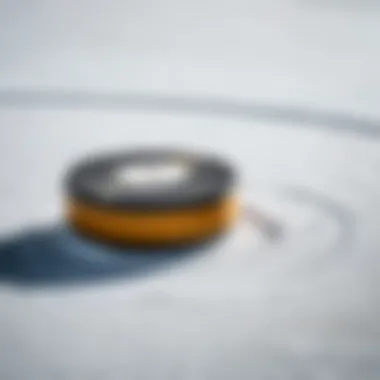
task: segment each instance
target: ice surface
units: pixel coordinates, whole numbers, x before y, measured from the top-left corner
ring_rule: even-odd
[[[222,152],[241,169],[245,203],[274,217],[284,228],[281,240],[272,241],[246,225],[240,225],[229,241],[185,262],[135,279],[118,278],[111,281],[59,287],[14,286],[3,280],[0,290],[0,379],[250,379],[378,379],[380,370],[379,250],[378,217],[380,208],[378,107],[380,7],[374,2],[253,1],[217,2],[213,0],[187,2],[55,1],[1,2],[0,119],[0,228],[2,236],[35,225],[56,221],[61,215],[60,179],[67,164],[89,152],[125,146],[152,144],[188,145]],[[35,90],[52,91],[55,101],[44,106],[45,95],[32,105]],[[83,108],[69,106],[79,90]],[[114,94],[108,106],[100,101],[109,93]]]

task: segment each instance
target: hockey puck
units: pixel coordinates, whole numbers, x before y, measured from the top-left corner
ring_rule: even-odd
[[[119,245],[152,248],[172,247],[192,245],[204,242],[223,234],[233,224],[239,209],[235,189],[235,173],[228,163],[216,156],[192,152],[169,149],[141,149],[119,152],[85,159],[77,164],[69,171],[66,182],[67,216],[68,223],[79,233],[97,240],[105,241]]]

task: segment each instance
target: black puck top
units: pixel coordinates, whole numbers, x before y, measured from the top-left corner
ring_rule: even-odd
[[[139,210],[162,210],[188,208],[215,203],[224,198],[230,191],[234,183],[234,174],[230,165],[216,156],[170,149],[139,149],[95,157],[84,160],[70,170],[67,177],[66,189],[70,198],[81,202],[108,208]]]

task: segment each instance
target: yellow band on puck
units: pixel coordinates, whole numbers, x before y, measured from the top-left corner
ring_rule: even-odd
[[[112,241],[119,244],[158,245],[167,245],[201,241],[224,231],[228,229],[236,219],[239,211],[239,202],[237,197],[230,197],[212,205],[202,206],[179,210],[149,211],[121,210],[109,209],[71,199],[68,203],[67,216],[70,224],[83,233],[102,240]]]

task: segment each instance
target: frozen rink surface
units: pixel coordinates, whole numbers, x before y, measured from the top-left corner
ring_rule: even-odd
[[[253,228],[244,218],[226,241],[186,260],[136,278],[125,277],[59,286],[37,286],[27,275],[24,282],[8,281],[0,269],[0,378],[5,380],[90,379],[263,379],[379,379],[380,373],[380,239],[378,231],[380,207],[380,164],[379,63],[380,6],[374,1],[247,1],[227,2],[43,1],[0,1],[0,225],[2,237],[39,225],[54,224],[61,216],[60,182],[64,169],[74,160],[97,150],[143,145],[176,145],[215,150],[230,158],[241,172],[243,196],[247,207],[260,209],[282,225],[282,239],[271,239],[261,227]],[[88,266],[102,265],[106,255],[82,250],[78,260]],[[59,227],[54,238],[68,251],[73,243]],[[43,262],[34,259],[35,252],[24,251],[22,257],[38,267]]]

